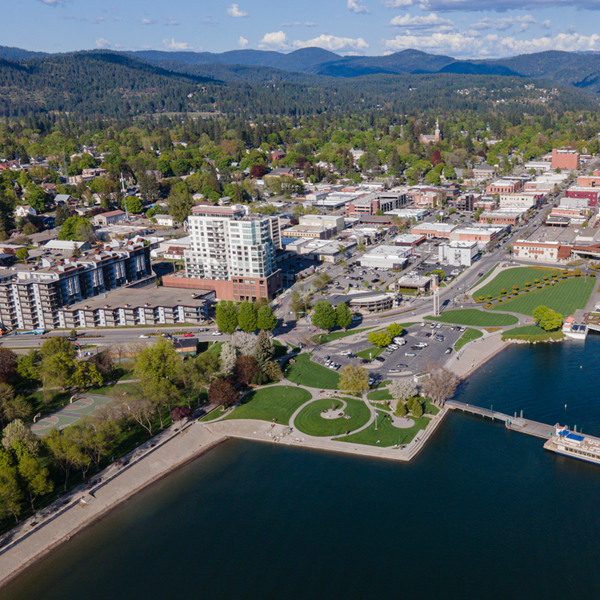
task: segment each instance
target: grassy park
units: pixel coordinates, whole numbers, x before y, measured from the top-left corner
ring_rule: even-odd
[[[414,419],[410,417],[414,422],[413,426],[407,429],[400,429],[392,425],[389,415],[385,411],[377,410],[377,429],[375,429],[375,421],[365,429],[353,435],[339,437],[339,441],[382,447],[389,447],[409,443],[419,431],[424,430],[430,422],[430,418],[424,417]]]
[[[355,329],[349,328],[348,331],[339,330],[335,330],[327,334],[315,335],[312,340],[320,344],[324,344],[369,330],[369,328]]]
[[[342,398],[348,404],[344,410],[344,415],[350,415],[349,419],[344,418],[328,419],[321,417],[321,413],[334,405],[336,409],[340,409],[343,405],[342,399],[326,399],[318,400],[307,405],[297,416],[294,421],[295,428],[307,435],[322,437],[337,435],[343,432],[356,430],[363,426],[369,421],[370,411],[363,401],[349,398]]]
[[[278,386],[274,387],[264,388],[249,393],[243,398],[240,406],[226,416],[224,420],[237,419],[254,419],[264,421],[271,421],[274,417],[279,424],[288,424],[291,416],[300,406],[311,399],[311,394],[306,390],[293,386]]]
[[[468,328],[463,334],[455,344],[454,348],[457,352],[465,345],[469,342],[482,337],[483,333],[476,329]]]
[[[522,290],[527,281],[532,284],[536,278],[542,281],[544,276],[548,276],[550,278],[553,273],[560,275],[563,269],[554,269],[531,267],[517,267],[504,270],[499,273],[487,284],[475,292],[474,296],[479,297],[481,296],[485,298],[489,295],[496,299],[504,288],[509,293],[512,289],[515,284]]]
[[[551,286],[547,286],[541,289],[535,289],[523,295],[493,305],[489,310],[508,311],[530,316],[538,306],[543,305],[556,311],[566,317],[572,314],[578,309],[584,309],[597,282],[596,278],[586,278],[580,278],[561,281]]]
[[[309,354],[299,354],[295,359],[293,364],[289,361],[285,363],[283,369],[286,374],[286,377],[289,381],[310,387],[328,389],[338,389],[338,386],[340,378],[339,374],[332,370],[312,362]]]
[[[517,324],[518,320],[515,316],[503,314],[492,314],[476,309],[459,309],[455,310],[445,310],[440,317],[427,317],[427,320],[437,321],[445,323],[468,326],[483,327],[505,326]],[[507,307],[502,310],[509,310]]]
[[[375,358],[384,353],[385,347],[380,348],[376,347],[372,347],[358,352],[356,354],[358,357],[369,360],[371,358]]]
[[[502,340],[511,340],[515,339],[524,340],[529,342],[540,341],[547,341],[551,339],[557,340],[565,337],[561,331],[548,332],[541,328],[535,325],[530,325],[511,329],[502,335]]]
[[[379,401],[388,400],[392,400],[392,397],[388,389],[380,389],[374,391],[367,394],[367,398],[370,400]]]
[[[471,288],[472,290],[481,284],[491,276],[497,267],[498,266],[497,264],[493,266],[491,270],[490,270],[477,281]]]

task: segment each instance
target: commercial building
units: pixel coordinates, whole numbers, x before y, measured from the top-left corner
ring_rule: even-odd
[[[598,194],[600,190],[600,187],[592,186],[572,185],[565,193],[566,198],[573,198],[587,200],[587,206],[591,206],[594,207],[598,205]]]
[[[410,248],[414,249],[415,248],[426,241],[426,237],[424,235],[402,234],[394,238],[393,242],[395,246]]]
[[[429,239],[439,238],[442,239],[449,239],[450,235],[457,227],[456,225],[441,223],[421,223],[411,228],[410,232],[414,235],[422,235]]]
[[[365,267],[383,269],[402,270],[408,261],[408,257],[412,254],[412,248],[382,245],[371,250],[363,255],[360,259],[361,266]]]
[[[534,207],[537,203],[539,196],[536,192],[531,193],[517,193],[499,194],[499,208],[512,208],[516,207],[529,209]]]
[[[506,194],[515,193],[520,190],[522,186],[522,182],[519,180],[515,180],[503,179],[494,182],[490,184],[486,187],[486,194],[490,195],[497,194]]]
[[[468,227],[455,229],[450,235],[449,240],[452,242],[456,241],[465,242],[475,242],[486,246],[494,243],[497,238],[504,229],[500,227],[493,227]]]
[[[486,224],[485,223],[497,225],[505,225],[516,226],[520,220],[525,211],[512,209],[510,210],[499,210],[482,213],[479,220],[479,223]]]
[[[4,329],[26,329],[67,327],[63,311],[76,303],[93,298],[111,291],[135,285],[143,285],[154,282],[150,259],[150,248],[141,244],[128,243],[123,245],[106,246],[104,250],[96,250],[84,253],[81,257],[58,260],[42,259],[41,265],[20,265],[0,270],[0,317]]]
[[[595,170],[592,175],[582,175],[577,178],[577,186],[596,188],[594,187],[600,187],[600,170]]]
[[[571,170],[579,169],[580,165],[580,154],[574,150],[552,149],[552,169]]]
[[[287,237],[296,238],[300,237],[307,238],[325,240],[333,238],[336,234],[336,227],[324,226],[296,225],[286,229],[285,234]]]
[[[303,226],[320,227],[334,230],[334,235],[343,232],[345,225],[345,221],[343,216],[337,215],[304,215],[299,218],[299,225]]]
[[[99,226],[103,226],[105,227],[109,225],[117,224],[124,221],[126,215],[124,211],[120,210],[114,210],[108,212],[96,215],[93,219],[94,225]]]
[[[472,265],[479,252],[478,243],[474,241],[452,241],[448,243],[440,244],[439,249],[439,258],[440,262],[444,262],[452,266],[463,266],[468,267]]]
[[[248,213],[247,207],[233,205],[228,207],[197,205],[192,208],[192,215],[188,217],[188,233],[191,239],[191,247],[185,251],[185,278],[181,275],[163,277],[163,285],[170,287],[207,290],[213,290],[219,299],[240,301],[245,300],[255,301],[259,298],[271,298],[282,289],[281,273],[276,266],[275,251],[281,248],[281,238],[278,218]]]
[[[571,247],[562,245],[560,242],[532,242],[525,240],[519,240],[513,243],[512,250],[513,254],[518,258],[525,260],[533,261],[541,263],[549,263],[554,264],[565,263],[571,255]]]

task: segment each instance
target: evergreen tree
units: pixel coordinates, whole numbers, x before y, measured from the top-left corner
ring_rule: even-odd
[[[274,346],[269,334],[266,330],[261,330],[259,334],[254,354],[255,357],[262,370],[264,369],[266,364],[270,362],[274,353]]]

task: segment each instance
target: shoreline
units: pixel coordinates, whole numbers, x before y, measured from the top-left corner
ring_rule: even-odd
[[[131,454],[131,464],[119,470],[111,465],[97,475],[101,482],[92,488],[80,486],[69,493],[67,501],[62,497],[0,538],[0,542],[7,540],[4,546],[0,548],[0,590],[76,535],[104,518],[110,511],[151,485],[231,439],[274,443],[273,438],[268,436],[272,425],[266,421],[240,420],[201,423],[195,419],[178,430],[167,430],[158,435],[164,438],[158,442],[153,438]],[[432,418],[427,428],[402,449],[371,446],[316,438],[299,433],[277,441],[287,446],[391,460],[407,463],[419,455],[444,419],[449,410],[441,407],[438,415]],[[503,341],[500,346],[492,348],[482,359],[479,355],[476,365],[463,373],[456,373],[462,383],[479,368],[509,345]],[[456,361],[448,367],[455,372]],[[23,534],[14,539],[19,528]],[[77,509],[88,513],[76,513]],[[478,354],[481,346],[476,346]]]

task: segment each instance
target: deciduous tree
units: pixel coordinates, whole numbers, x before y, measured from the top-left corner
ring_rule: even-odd
[[[430,374],[430,378],[424,381],[422,385],[423,390],[427,393],[436,404],[441,404],[447,399],[452,397],[458,385],[458,380],[457,376],[446,368],[434,363],[426,363],[426,369]]]
[[[345,302],[340,302],[336,308],[336,322],[338,326],[346,330],[352,321],[352,314],[349,309]]]
[[[344,367],[340,370],[340,374],[339,389],[352,393],[361,393],[369,389],[369,375],[366,369],[358,365],[351,364]]]
[[[216,320],[218,329],[222,332],[228,334],[235,332],[238,326],[238,313],[234,304],[230,301],[222,301],[217,304],[216,311]]]
[[[242,331],[249,333],[255,331],[257,327],[257,312],[252,303],[246,301],[240,304],[238,316],[238,325]]]
[[[271,331],[276,328],[277,324],[277,318],[273,312],[270,306],[265,305],[259,308],[257,318],[257,327],[262,330],[267,331]]]
[[[232,383],[225,379],[219,378],[214,380],[210,387],[208,395],[209,401],[214,404],[226,407],[232,406],[237,402],[238,394]]]
[[[390,394],[395,400],[404,401],[413,396],[417,393],[417,387],[413,380],[405,378],[403,379],[394,379],[389,389]]]
[[[234,369],[237,358],[237,352],[233,344],[229,342],[225,342],[221,347],[220,358],[221,368],[225,373],[229,373]]]
[[[260,368],[255,358],[251,356],[239,356],[236,361],[233,371],[234,376],[236,381],[243,383],[247,385],[251,382],[255,375],[260,372]]]
[[[336,325],[336,313],[329,301],[320,301],[315,304],[311,322],[317,327],[328,331]]]
[[[375,332],[369,333],[368,338],[369,342],[375,346],[380,348],[389,346],[391,342],[391,338],[389,334],[385,331]]]

